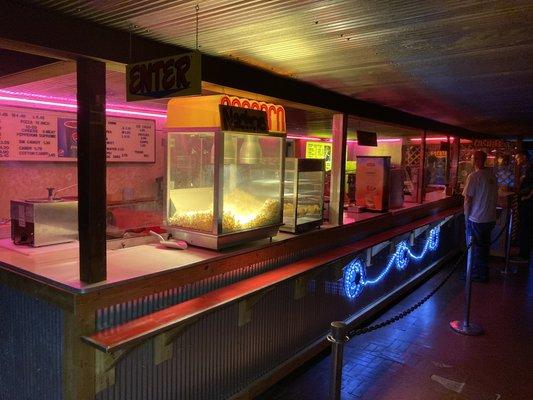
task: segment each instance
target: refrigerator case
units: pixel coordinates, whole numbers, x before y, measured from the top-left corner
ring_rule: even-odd
[[[167,225],[174,238],[184,240],[193,245],[215,249],[219,249],[254,240],[275,236],[282,223],[284,148],[285,137],[276,135],[228,131],[215,131],[211,132],[168,132],[167,211]]]
[[[283,225],[280,230],[293,233],[301,233],[320,226],[323,221],[323,214],[325,162],[323,159],[307,159],[287,158],[285,166],[285,192],[283,210]]]

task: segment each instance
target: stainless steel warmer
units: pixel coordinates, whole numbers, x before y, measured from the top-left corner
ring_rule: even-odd
[[[78,200],[44,199],[35,199],[22,201],[12,200],[10,204],[11,220],[11,238],[15,244],[24,244],[36,247],[74,241],[78,239]]]

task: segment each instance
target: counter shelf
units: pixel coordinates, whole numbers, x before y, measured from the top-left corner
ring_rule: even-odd
[[[284,281],[295,278],[310,271],[325,265],[343,260],[347,257],[352,258],[354,254],[378,245],[415,230],[425,226],[439,226],[461,211],[459,207],[420,220],[389,231],[371,236],[356,243],[335,248],[276,269],[238,282],[213,291],[185,302],[175,305],[115,327],[103,330],[83,338],[85,342],[102,351],[110,353],[137,345],[141,342],[161,333],[172,329],[190,319],[198,317],[230,303],[258,293]]]

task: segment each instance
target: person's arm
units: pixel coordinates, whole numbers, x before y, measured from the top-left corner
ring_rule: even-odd
[[[533,189],[529,189],[529,192],[527,193],[522,194],[521,198],[520,199],[521,201],[525,201],[528,200],[533,197]]]
[[[471,212],[473,200],[474,190],[474,185],[472,181],[472,175],[470,174],[467,178],[465,184],[464,191],[463,189],[464,203],[464,211],[465,219],[467,222]]]
[[[531,167],[528,166],[525,174],[520,178],[520,182],[519,187],[520,191],[519,195],[522,202],[526,201],[533,197],[533,176]]]
[[[465,195],[464,198],[464,211],[465,219],[468,220],[471,210],[473,198],[472,196]]]

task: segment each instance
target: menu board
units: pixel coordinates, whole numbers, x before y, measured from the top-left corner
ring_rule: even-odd
[[[76,114],[25,108],[0,107],[0,161],[76,161],[78,132]],[[107,116],[106,121],[107,157],[108,162],[144,162],[151,163],[155,162],[155,121],[151,120],[125,118]]]

